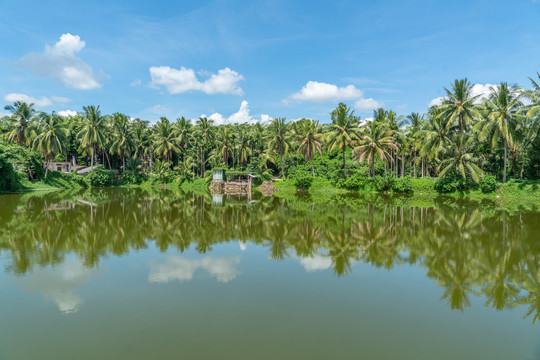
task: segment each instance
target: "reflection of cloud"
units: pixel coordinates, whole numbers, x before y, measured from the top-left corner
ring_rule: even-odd
[[[239,241],[238,243],[241,251],[245,251],[247,248],[246,243],[242,242]]]
[[[149,277],[149,282],[162,283],[166,283],[174,280],[185,281],[192,280],[195,272],[199,269],[203,269],[220,282],[226,283],[234,279],[241,272],[234,266],[240,262],[240,256],[215,258],[210,256],[207,256],[201,259],[189,259],[176,256],[169,256],[164,264],[151,265]]]
[[[303,257],[297,258],[300,260],[300,264],[304,267],[307,272],[312,272],[320,270],[325,270],[331,267],[333,261],[329,257],[325,257],[320,255],[309,257]]]
[[[21,287],[27,291],[34,293],[42,293],[45,297],[53,300],[56,304],[61,312],[66,313],[73,313],[78,311],[79,306],[85,301],[80,297],[72,292],[82,286],[91,276],[92,270],[83,267],[79,261],[69,261],[52,268],[42,269],[38,272],[26,276],[17,280]]]

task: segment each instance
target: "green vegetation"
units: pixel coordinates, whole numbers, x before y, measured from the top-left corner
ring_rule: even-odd
[[[364,121],[342,102],[331,113],[331,124],[321,124],[311,118],[290,122],[278,117],[267,124],[240,124],[215,126],[212,120],[204,117],[192,122],[182,117],[173,122],[164,117],[154,124],[122,114],[102,115],[99,106],[84,106],[82,112],[73,117],[65,118],[35,110],[32,104],[17,102],[4,108],[12,114],[1,119],[0,191],[16,191],[24,188],[16,171],[24,172],[32,185],[50,176],[41,164],[56,159],[76,159],[80,164],[101,165],[84,182],[91,186],[129,185],[180,186],[185,183],[196,183],[195,179],[209,179],[214,168],[255,173],[262,181],[277,177],[292,181],[297,189],[308,190],[314,185],[328,184],[336,190],[406,193],[428,193],[434,191],[443,194],[490,194],[505,191],[507,180],[534,181],[540,179],[540,89],[532,78],[532,89],[525,89],[503,83],[494,86],[487,97],[473,96],[471,83],[464,79],[454,81],[439,105],[431,107],[425,114],[398,115],[392,110],[376,109],[372,121]],[[305,174],[310,174],[314,181],[311,185]],[[418,182],[419,178],[429,178],[428,182]]]

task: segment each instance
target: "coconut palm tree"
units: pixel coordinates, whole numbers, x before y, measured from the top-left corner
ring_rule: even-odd
[[[268,148],[278,153],[280,157],[280,163],[282,176],[285,176],[284,168],[283,163],[283,157],[288,151],[290,147],[289,136],[289,129],[287,123],[285,122],[285,118],[274,118],[268,127],[267,142],[268,140]]]
[[[115,113],[112,118],[113,134],[113,139],[110,150],[112,154],[116,154],[120,156],[122,160],[122,171],[125,171],[125,162],[126,156],[130,156],[135,149],[135,143],[133,139],[131,129],[129,118],[125,114]]]
[[[16,141],[19,146],[27,145],[35,135],[35,132],[33,124],[37,114],[36,110],[33,108],[34,104],[20,101],[17,101],[10,105],[5,106],[4,109],[10,111],[12,114],[8,126],[8,138],[11,143]]]
[[[176,135],[172,126],[169,121],[166,117],[161,117],[159,121],[156,124],[153,129],[154,144],[155,148],[154,152],[168,162],[170,161],[172,156],[173,152],[178,152],[179,148],[176,143]]]
[[[39,126],[40,132],[34,140],[33,145],[34,149],[42,153],[44,158],[47,163],[45,174],[45,178],[47,177],[50,163],[50,158],[58,154],[63,154],[66,152],[68,144],[68,132],[67,127],[63,119],[56,115],[53,111],[50,115],[43,112],[41,116],[42,120]]]
[[[453,171],[465,179],[470,177],[474,182],[478,183],[481,177],[484,173],[482,169],[477,165],[480,163],[480,159],[475,156],[473,151],[477,147],[472,137],[468,139],[463,134],[456,137],[445,150],[445,159],[439,164],[439,176],[442,177]]]
[[[106,138],[106,117],[102,116],[99,107],[99,106],[83,106],[83,116],[81,120],[81,129],[77,135],[81,143],[82,147],[91,151],[91,167],[94,166],[95,153],[105,145],[107,139]]]
[[[508,152],[510,147],[513,146],[514,133],[517,121],[520,116],[518,112],[523,105],[521,98],[522,93],[521,89],[503,82],[491,90],[490,96],[486,99],[485,106],[486,108],[485,113],[486,117],[477,124],[476,129],[480,130],[479,137],[480,141],[488,140],[491,144],[492,148],[495,149],[501,140],[504,146],[504,155],[503,182],[506,182]]]
[[[315,177],[313,159],[317,151],[321,156],[323,143],[322,136],[322,127],[317,120],[303,119],[297,122],[299,132],[293,135],[299,144],[297,151],[298,154],[302,154],[305,161],[309,161],[311,164],[313,177]]]
[[[446,96],[439,107],[443,116],[447,122],[447,127],[456,126],[461,134],[466,131],[467,127],[473,124],[474,120],[479,118],[479,114],[475,103],[480,95],[472,96],[472,86],[466,78],[459,80],[455,80],[452,86],[452,91],[445,87]]]
[[[374,164],[377,157],[386,162],[392,160],[392,152],[398,149],[394,137],[394,130],[389,130],[385,124],[381,122],[371,121],[366,124],[362,135],[359,140],[355,142],[356,145],[353,149],[352,153],[353,159],[357,162],[367,161],[374,179],[375,179],[375,175]]]
[[[205,117],[201,117],[196,121],[197,128],[194,133],[202,140],[198,143],[202,146],[199,146],[200,153],[201,175],[203,177],[205,177],[205,166],[208,161],[205,158],[205,153],[214,137],[214,126],[213,128],[214,121]]]
[[[232,138],[233,136],[231,128],[228,126],[221,126],[218,130],[216,136],[216,142],[217,150],[222,159],[223,165],[228,165],[229,156],[232,152]]]
[[[181,148],[186,149],[188,145],[188,142],[192,128],[191,120],[186,120],[184,116],[180,118],[177,118],[176,123],[172,126],[174,126],[175,135],[177,136],[177,143]]]
[[[347,175],[346,168],[345,153],[348,146],[350,146],[352,141],[360,138],[359,119],[354,115],[354,111],[350,109],[343,103],[339,103],[336,109],[331,112],[332,123],[329,128],[329,131],[326,136],[326,140],[329,152],[336,148],[340,148],[342,150],[343,170],[345,178]]]

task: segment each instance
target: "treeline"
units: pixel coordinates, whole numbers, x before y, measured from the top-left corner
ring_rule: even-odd
[[[307,119],[288,122],[283,118],[274,118],[269,123],[215,125],[213,121],[203,117],[193,121],[181,117],[173,121],[163,117],[154,124],[119,113],[103,115],[98,106],[85,106],[78,115],[65,118],[56,114],[37,111],[32,104],[17,102],[4,108],[12,113],[0,121],[0,136],[3,141],[31,149],[42,157],[44,161],[76,159],[78,163],[88,165],[101,164],[106,168],[129,174],[130,181],[137,182],[150,174],[164,179],[206,177],[211,168],[223,168],[254,172],[267,179],[273,176],[293,177],[299,174],[338,180],[352,175],[376,178],[435,177],[475,184],[488,174],[506,183],[508,177],[535,180],[540,178],[540,86],[531,78],[532,90],[503,83],[494,86],[488,96],[473,95],[473,87],[467,79],[457,80],[447,89],[441,104],[430,108],[425,114],[415,113],[400,115],[391,110],[375,109],[372,121],[364,121],[342,102],[331,113],[331,124],[320,124],[317,120]],[[2,162],[0,150],[0,170],[7,166]]]

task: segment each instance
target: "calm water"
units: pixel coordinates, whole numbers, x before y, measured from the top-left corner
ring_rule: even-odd
[[[0,359],[453,359],[540,359],[540,213],[508,214],[488,206],[450,205],[443,201],[430,208],[398,207],[399,200],[376,197],[369,199],[343,197],[327,204],[312,204],[308,198],[292,201],[270,198],[249,199],[176,194],[168,192],[150,194],[139,190],[103,190],[77,194],[48,193],[0,196]]]

